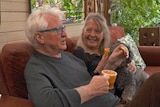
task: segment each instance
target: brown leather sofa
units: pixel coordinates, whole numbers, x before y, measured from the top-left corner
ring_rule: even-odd
[[[27,95],[28,95],[26,86],[23,73],[24,73],[24,69],[27,61],[32,54],[33,54],[34,50],[33,46],[28,42],[17,42],[13,43],[9,43],[4,46],[0,54],[0,94],[2,94],[2,96],[0,100],[0,107],[34,107],[33,103],[29,100]],[[160,52],[160,48],[159,46],[155,47],[147,46],[139,46],[138,48],[144,60],[147,65],[146,70],[146,72],[150,74],[150,75],[156,72],[160,71],[160,56],[159,58]],[[68,47],[66,51],[73,52],[76,45],[77,37],[73,37],[72,39],[67,38],[67,47]],[[115,40],[123,36],[124,34],[123,29],[119,28],[119,30],[117,29],[111,31],[111,29],[110,28],[111,34],[112,36],[116,34],[120,36],[116,37],[115,36]]]
[[[0,107],[34,107],[34,106],[31,101],[28,100],[27,93],[28,95],[27,90],[25,82],[23,72],[24,74],[24,68],[27,61],[30,56],[34,52],[34,48],[32,46],[29,42],[20,42],[16,43],[6,44],[3,48],[0,54],[0,94],[2,94],[2,96],[0,100]]]

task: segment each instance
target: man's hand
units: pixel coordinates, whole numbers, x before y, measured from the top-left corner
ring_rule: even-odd
[[[88,89],[90,89],[90,93],[91,91],[94,96],[99,96],[108,92],[109,88],[109,81],[108,83],[109,76],[107,75],[103,75],[105,76],[93,76],[93,77],[89,84],[88,85]]]
[[[105,75],[106,76],[93,76],[93,77],[89,84],[87,85],[76,88],[75,88],[78,92],[80,94],[81,100],[81,104],[97,96],[99,96],[107,93],[109,89],[109,81],[108,83],[109,76]]]

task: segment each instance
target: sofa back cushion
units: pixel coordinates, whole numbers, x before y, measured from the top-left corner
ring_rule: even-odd
[[[122,38],[125,34],[124,32],[124,28],[120,26],[111,26],[113,27],[109,27],[109,29],[112,41],[112,44],[116,43],[118,39]]]
[[[34,50],[33,46],[28,42],[16,42],[18,43],[13,43],[7,44],[2,48],[1,57],[2,68],[5,78],[6,83],[9,93],[9,95],[24,98],[29,98],[27,97],[28,95],[26,85],[24,78],[24,69],[27,62],[30,56],[33,54]]]
[[[5,95],[9,95],[7,85],[6,87],[6,83],[3,71],[2,72],[2,68],[1,64],[2,66],[1,60],[0,60],[0,94]],[[1,55],[0,53],[0,59],[1,59]]]

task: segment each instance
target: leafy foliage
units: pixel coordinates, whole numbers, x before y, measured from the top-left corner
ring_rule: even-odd
[[[75,18],[75,22],[81,22],[82,20],[82,6],[83,8],[82,4],[83,6],[82,0],[73,0],[75,1],[71,0],[63,0],[63,8],[66,10],[67,14],[67,18]]]
[[[111,6],[112,12],[111,14],[112,18],[112,23],[117,23],[119,25],[124,27],[125,28],[125,32],[130,34],[133,38],[135,40],[136,44],[138,44],[139,38],[139,28],[142,27],[154,27],[158,25],[159,22],[160,24],[160,1],[158,0],[112,0]]]
[[[46,5],[50,6],[51,7],[58,7],[63,11],[66,11],[67,15],[66,18],[72,18],[74,22],[80,22],[84,19],[82,19],[82,15],[83,11],[82,12],[83,5],[82,0],[43,0],[43,4]],[[34,4],[37,4],[35,3],[39,1],[37,0],[31,0],[31,4],[32,10],[36,9],[38,7]],[[58,6],[62,5],[62,7],[60,7]],[[44,7],[42,6],[42,8],[46,8]]]

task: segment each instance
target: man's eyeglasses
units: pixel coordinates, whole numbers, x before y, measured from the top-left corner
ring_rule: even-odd
[[[44,33],[45,32],[56,31],[58,35],[62,35],[63,31],[65,30],[65,26],[63,25],[61,26],[49,29],[37,31],[40,32]]]

